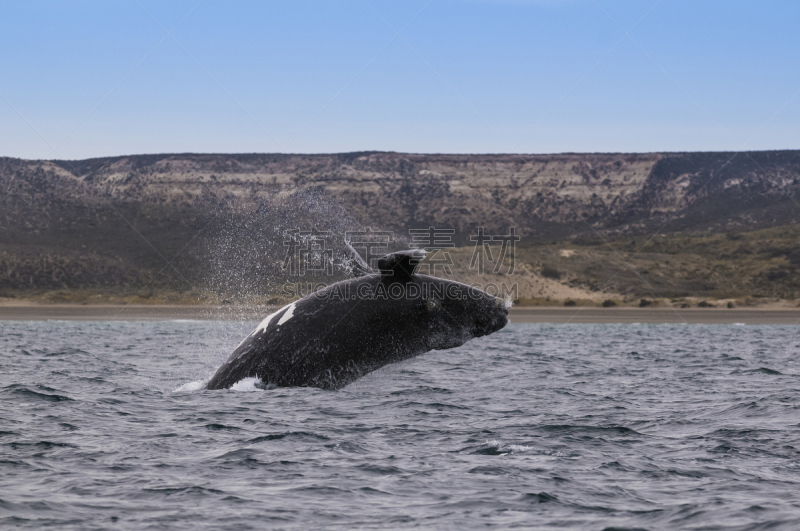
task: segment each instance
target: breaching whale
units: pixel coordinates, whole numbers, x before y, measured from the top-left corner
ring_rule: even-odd
[[[458,347],[473,338],[490,334],[503,328],[508,322],[508,304],[485,292],[462,283],[416,273],[418,263],[425,251],[414,250],[391,253],[378,260],[379,272],[373,271],[348,243],[351,256],[350,268],[355,278],[341,281],[287,305],[265,318],[253,332],[245,338],[208,382],[208,390],[229,388],[244,378],[257,377],[267,386],[306,386],[335,390],[387,364],[401,361],[429,351]]]

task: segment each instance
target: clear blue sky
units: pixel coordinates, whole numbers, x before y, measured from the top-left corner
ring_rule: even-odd
[[[34,0],[0,3],[0,155],[30,158],[71,158],[142,153],[187,152],[337,152],[366,150],[479,153],[518,152],[526,153],[770,149],[800,149],[800,3],[795,0],[636,0],[363,0],[279,1]]]

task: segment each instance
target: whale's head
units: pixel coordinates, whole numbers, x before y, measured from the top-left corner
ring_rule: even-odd
[[[493,333],[505,327],[508,323],[509,310],[511,306],[510,301],[503,300],[481,291],[482,297],[476,300],[469,310],[472,317],[473,325],[473,337],[479,337]]]
[[[508,302],[487,293],[476,288],[470,288],[470,292],[463,305],[471,327],[473,337],[481,337],[495,332],[505,327],[508,323],[508,318],[510,306]]]
[[[425,298],[424,303],[434,332],[431,336],[429,348],[436,349],[452,348],[463,344],[470,339],[487,335],[500,330],[508,324],[509,303],[479,289],[460,283],[436,279],[440,284],[442,296],[436,294]]]

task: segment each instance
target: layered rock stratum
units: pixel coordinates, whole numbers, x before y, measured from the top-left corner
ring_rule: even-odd
[[[162,276],[188,284],[214,267],[200,263],[219,250],[222,234],[231,245],[239,225],[255,239],[262,235],[273,243],[261,250],[275,253],[280,233],[290,225],[334,225],[334,231],[366,226],[405,234],[411,228],[437,227],[455,230],[454,241],[464,246],[480,226],[490,233],[504,234],[513,226],[524,242],[593,241],[659,233],[694,232],[712,233],[748,231],[795,224],[800,216],[800,151],[753,152],[519,155],[462,155],[371,152],[322,155],[282,154],[174,154],[122,156],[75,161],[0,159],[0,289],[158,285]],[[275,267],[281,258],[273,256],[265,267]]]

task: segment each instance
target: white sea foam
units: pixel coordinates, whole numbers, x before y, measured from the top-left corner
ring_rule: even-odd
[[[532,446],[513,444],[505,444],[496,440],[487,440],[486,445],[491,448],[495,448],[500,452],[504,454],[533,452],[539,455],[554,457],[574,457],[574,455],[558,451],[538,449],[538,448]]]
[[[522,445],[509,445],[505,447],[513,452],[525,452],[530,451],[535,449],[534,447]]]
[[[205,387],[209,379],[203,379],[195,381],[189,382],[173,390],[174,393],[179,392],[191,392],[200,390],[205,388]]]
[[[525,452],[530,451],[536,449],[534,447],[522,445],[513,445],[515,444],[508,445],[496,440],[487,440],[486,445],[490,447],[495,448],[502,452]]]
[[[261,390],[270,388],[269,386],[265,386],[258,377],[247,377],[235,383],[230,389],[234,391],[248,392]],[[186,383],[177,388],[172,391],[173,393],[192,392],[205,389],[209,379],[208,378]]]
[[[247,392],[258,391],[263,390],[263,385],[259,377],[247,377],[237,382],[230,387],[231,391]]]

